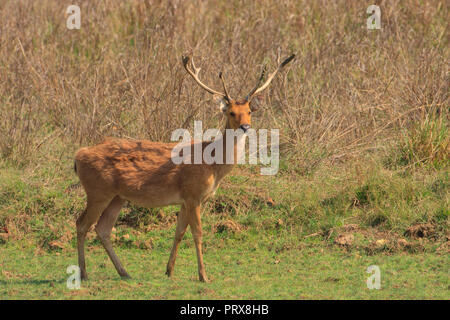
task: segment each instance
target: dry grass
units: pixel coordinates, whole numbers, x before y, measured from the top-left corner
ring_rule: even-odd
[[[443,262],[450,246],[449,122],[450,52],[449,1],[387,0],[360,1],[292,0],[227,1],[211,0],[38,0],[0,0],[0,260],[4,256],[0,283],[6,284],[3,297],[147,298],[318,298],[448,298],[448,273]],[[222,117],[211,96],[199,88],[182,67],[181,54],[192,54],[201,69],[201,78],[213,88],[221,88],[218,74],[222,69],[233,97],[244,96],[254,85],[264,63],[272,70],[276,66],[278,54],[283,57],[293,52],[298,56],[261,96],[262,107],[254,116],[254,128],[280,128],[280,172],[275,176],[260,176],[258,166],[238,166],[223,182],[215,198],[205,204],[203,211],[205,257],[214,280],[207,289],[194,286],[195,265],[191,260],[194,248],[188,232],[180,248],[178,288],[161,276],[166,257],[172,245],[177,208],[149,209],[128,205],[122,211],[113,234],[114,245],[138,279],[120,285],[104,271],[114,272],[93,231],[89,234],[88,247],[103,254],[90,254],[88,263],[96,280],[75,294],[65,290],[66,267],[75,258],[76,238],[75,218],[85,208],[85,194],[73,170],[73,154],[78,147],[97,143],[104,135],[168,141],[174,128],[192,128],[194,120],[203,120],[203,129],[224,126]],[[375,262],[387,271],[382,290],[361,290],[363,270]],[[65,11],[70,4],[81,5],[81,30],[67,30]],[[366,30],[367,7],[375,2],[381,9],[382,30]],[[143,261],[149,249],[153,258]]]
[[[324,160],[342,160],[397,144],[406,129],[421,127],[428,120],[442,133],[437,147],[431,144],[432,151],[419,144],[418,156],[445,157],[448,153],[449,58],[448,5],[447,1],[375,1],[380,5],[382,14],[382,30],[366,30],[368,1],[252,1],[128,1],[78,1],[82,13],[81,30],[67,30],[65,12],[69,4],[64,1],[2,0],[0,4],[0,103],[0,157],[19,164],[43,161],[56,142],[67,144],[66,152],[71,153],[77,146],[94,143],[106,135],[168,141],[172,130],[179,127],[190,127],[195,119],[204,121],[204,127],[219,127],[223,118],[209,96],[187,77],[181,63],[181,54],[192,53],[202,68],[203,79],[213,86],[219,87],[218,71],[223,70],[234,95],[244,95],[253,85],[264,62],[274,68],[279,50],[283,56],[296,51],[298,59],[277,78],[263,96],[264,109],[256,116],[254,127],[276,127],[281,129],[282,156],[295,160],[300,171],[312,169]],[[411,155],[411,162],[421,160]]]

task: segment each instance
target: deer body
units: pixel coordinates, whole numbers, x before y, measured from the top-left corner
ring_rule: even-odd
[[[171,159],[171,153],[176,144],[157,143],[144,140],[133,141],[122,139],[108,139],[102,143],[92,147],[80,149],[76,155],[76,168],[82,184],[88,194],[91,188],[93,193],[100,190],[94,190],[100,187],[102,194],[117,195],[138,205],[149,207],[157,207],[183,204],[185,198],[194,198],[200,201],[217,186],[219,181],[224,176],[218,166],[202,164],[197,165],[191,164],[174,164]],[[204,148],[208,143],[202,143]]]
[[[232,170],[234,164],[226,164],[226,155],[232,152],[235,160],[237,153],[236,143],[231,151],[227,149],[227,136],[223,135],[221,139],[224,159],[223,164],[201,164],[187,163],[175,164],[172,160],[172,151],[175,147],[176,143],[162,143],[143,140],[130,140],[110,138],[95,146],[82,148],[75,154],[75,170],[87,195],[87,207],[77,220],[77,236],[78,260],[82,279],[87,279],[84,249],[84,243],[87,232],[94,223],[97,234],[120,276],[125,278],[129,276],[113,249],[110,239],[111,232],[123,205],[128,201],[144,207],[159,207],[171,205],[182,205],[177,220],[175,237],[166,272],[168,276],[172,274],[179,244],[189,224],[193,236],[197,254],[199,281],[208,281],[204,267],[202,251],[202,229],[200,211],[202,202],[215,193],[221,180]],[[245,131],[250,127],[251,111],[256,109],[250,106],[251,97],[256,93],[266,88],[278,70],[293,58],[293,55],[283,62],[262,87],[256,86],[245,100],[237,101],[230,98],[221,75],[225,93],[215,91],[202,84],[198,78],[198,70],[192,62],[193,71],[188,68],[189,58],[183,58],[184,67],[203,89],[216,95],[222,110],[227,118],[226,129],[241,129]],[[191,151],[195,144],[200,144],[203,151],[211,142],[204,141],[191,143]],[[259,82],[263,79],[264,70]],[[192,158],[195,152],[191,152]]]

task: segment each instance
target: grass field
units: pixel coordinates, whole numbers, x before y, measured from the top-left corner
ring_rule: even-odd
[[[366,30],[367,8],[371,3],[363,1],[178,1],[79,1],[82,14],[80,31],[66,29],[66,1],[0,1],[0,299],[450,299],[449,120],[449,10],[447,1],[375,1],[381,8],[382,30]],[[90,279],[78,290],[68,290],[66,267],[77,264],[75,219],[85,208],[85,195],[73,170],[73,156],[78,147],[95,144],[107,136],[168,142],[174,128],[192,129],[194,120],[203,120],[203,128],[222,128],[223,118],[211,99],[186,75],[181,63],[181,54],[193,54],[206,83],[219,88],[218,71],[225,73],[232,95],[242,95],[253,86],[263,64],[275,69],[278,52],[284,57],[295,51],[297,57],[259,98],[263,107],[254,115],[252,127],[280,129],[280,171],[274,176],[260,176],[259,166],[238,165],[222,183],[215,197],[203,206],[205,264],[210,283],[198,283],[194,243],[189,230],[182,241],[173,279],[164,275],[175,231],[178,207],[147,209],[128,204],[122,211],[113,234],[113,245],[133,279],[121,281],[94,232],[89,233],[87,244],[87,269]],[[381,270],[381,290],[368,290],[366,269],[373,264]]]
[[[424,253],[412,255],[363,256],[323,247],[319,242],[304,243],[303,250],[296,249],[278,253],[260,249],[233,246],[229,248],[211,248],[207,250],[206,260],[209,273],[212,282],[207,284],[198,282],[193,247],[180,250],[175,277],[169,279],[164,275],[167,256],[167,250],[158,249],[150,251],[136,249],[120,248],[117,253],[126,261],[129,271],[134,277],[130,280],[120,280],[104,252],[103,248],[91,247],[88,251],[88,261],[91,280],[82,284],[79,290],[69,290],[66,286],[66,279],[70,276],[64,272],[69,264],[76,264],[76,258],[73,253],[66,252],[58,256],[46,253],[37,253],[34,247],[25,248],[16,246],[1,248],[2,256],[8,256],[10,261],[2,262],[3,275],[0,281],[2,299],[10,298],[19,299],[431,299],[448,299],[449,282],[448,277],[448,257]],[[374,264],[379,265],[381,272],[381,290],[369,290],[366,285],[366,279],[369,275],[365,271],[368,266]]]
[[[126,281],[120,279],[100,243],[91,231],[87,247],[88,282],[83,282],[80,291],[66,288],[67,266],[77,264],[75,233],[75,215],[83,208],[83,192],[67,162],[60,172],[42,168],[27,169],[27,174],[2,167],[0,184],[3,190],[0,197],[3,214],[8,214],[18,224],[23,223],[24,235],[18,230],[9,230],[10,238],[4,235],[0,250],[0,298],[97,299],[129,298],[138,299],[436,299],[448,299],[449,279],[448,204],[448,172],[404,176],[373,167],[358,172],[353,168],[344,171],[331,168],[325,176],[294,177],[286,171],[274,177],[260,177],[256,167],[236,168],[214,199],[206,206],[203,218],[205,233],[204,237],[206,267],[212,283],[198,283],[192,234],[187,233],[182,243],[173,279],[167,278],[164,273],[175,229],[177,207],[169,207],[162,210],[144,210],[130,205],[122,212],[114,234],[114,245],[133,279]],[[381,290],[368,290],[365,280],[371,275],[365,272],[370,265],[378,265],[381,271]],[[362,184],[349,191],[343,181],[356,179],[358,173]],[[414,233],[410,225],[420,226],[425,234]],[[17,212],[29,212],[22,215],[19,223]],[[252,184],[241,184],[251,178]]]

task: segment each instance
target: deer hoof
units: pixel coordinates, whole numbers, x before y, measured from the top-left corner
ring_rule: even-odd
[[[211,282],[207,277],[206,275],[200,275],[199,278],[200,282],[208,283]]]
[[[120,275],[122,280],[132,279],[131,278],[131,276],[127,274],[122,274],[124,275]]]

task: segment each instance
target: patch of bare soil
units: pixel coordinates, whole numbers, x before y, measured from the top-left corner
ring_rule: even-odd
[[[4,242],[8,241],[7,240],[10,236],[10,234],[8,228],[5,226],[0,226],[0,243]]]
[[[407,240],[395,232],[381,231],[375,228],[361,229],[357,224],[350,224],[340,227],[333,228],[325,232],[314,234],[309,236],[322,235],[327,241],[333,234],[335,235],[333,243],[348,250],[356,249],[360,249],[371,255],[379,253],[385,253],[390,254],[403,251],[411,253],[419,252],[423,252],[425,249],[424,245],[428,240],[422,237],[433,237],[435,228],[431,224],[423,225],[416,225],[408,229],[405,235],[410,235],[411,239]],[[446,241],[436,251],[447,252],[449,248]]]
[[[221,221],[214,225],[213,230],[216,233],[230,232],[234,233],[235,232],[239,232],[243,230],[243,227],[231,220],[224,220],[226,221]]]
[[[342,226],[340,229],[344,231],[345,232],[350,232],[359,230],[359,226],[356,224],[349,224]]]
[[[250,206],[250,202],[246,196],[242,196],[237,198],[233,198],[225,195],[220,195],[212,198],[207,202],[206,206],[206,210],[213,214],[220,214],[225,216],[229,214],[237,214],[243,210],[246,211]]]
[[[269,196],[266,200],[266,204],[270,207],[276,206],[275,205],[275,201],[270,197]]]
[[[362,247],[367,254],[371,255],[379,253],[384,253],[391,254],[396,252],[400,252],[402,251],[411,253],[424,252],[425,248],[422,243],[416,241],[412,242],[405,240],[407,239],[399,238],[394,236],[389,239],[379,239],[372,241],[368,244],[363,246]]]
[[[413,238],[434,238],[435,236],[435,226],[429,223],[425,223],[421,224],[417,224],[410,227],[405,231],[404,235]]]
[[[354,235],[352,233],[348,233],[346,234],[341,234],[336,237],[335,242],[337,244],[343,246],[351,246],[353,243],[354,239]]]

